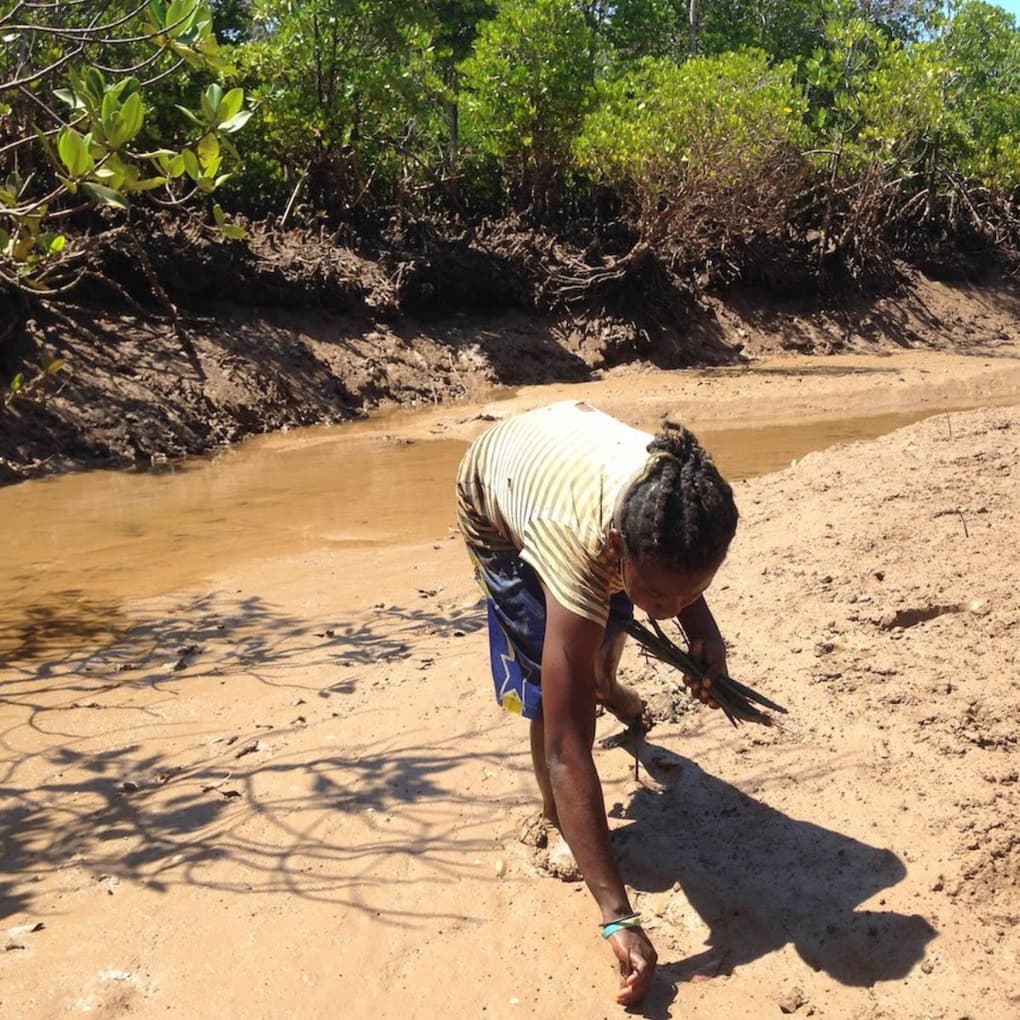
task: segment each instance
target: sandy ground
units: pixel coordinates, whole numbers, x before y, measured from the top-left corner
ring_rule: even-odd
[[[130,604],[131,627],[116,642],[2,667],[3,846],[0,861],[0,1015],[13,1018],[159,1016],[227,1018],[616,1017],[614,960],[597,935],[597,911],[582,885],[544,876],[516,830],[536,804],[524,723],[499,713],[490,694],[483,615],[459,541],[442,533],[432,542],[399,548],[314,550],[220,569],[203,587]],[[693,705],[668,674],[629,652],[623,671],[649,699],[659,720],[636,762],[611,719],[600,719],[596,757],[620,863],[660,954],[660,972],[640,1015],[656,1018],[808,1016],[864,1020],[1013,1018],[1020,1015],[1020,778],[1017,592],[1020,587],[1020,404],[934,416],[879,439],[810,454],[784,470],[736,486],[743,524],[710,599],[730,645],[730,670],[790,708],[783,728],[730,727],[721,715]],[[915,406],[976,363],[931,356],[896,379],[852,359],[810,372],[706,375],[699,422],[717,427],[740,413],[772,420]],[[460,435],[539,395],[533,391],[501,405],[437,410],[422,428]],[[601,406],[641,404],[670,376],[622,377],[589,394]],[[973,398],[990,383],[975,370]],[[998,383],[987,392],[999,403],[1009,395]]]

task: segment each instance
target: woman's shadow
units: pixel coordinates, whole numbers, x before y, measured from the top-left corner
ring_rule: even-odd
[[[793,819],[705,772],[693,762],[659,746],[645,743],[639,757],[660,788],[645,787],[636,793],[625,814],[633,823],[614,831],[613,843],[625,878],[638,892],[659,893],[679,887],[679,909],[691,905],[710,930],[704,951],[675,963],[661,962],[653,989],[641,1010],[648,1017],[666,1016],[678,984],[698,975],[725,973],[792,943],[805,963],[849,986],[864,986],[905,976],[923,957],[925,946],[937,933],[923,917],[880,910],[857,910],[860,904],[906,877],[906,867],[895,854],[809,822]],[[609,814],[620,815],[623,805],[615,805]]]

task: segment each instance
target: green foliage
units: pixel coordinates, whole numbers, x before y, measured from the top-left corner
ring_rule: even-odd
[[[210,67],[221,70],[229,68],[229,63],[222,55],[212,25],[212,11],[209,3],[198,0],[150,0],[142,13],[144,30],[150,35],[153,44],[195,67]]]
[[[17,372],[10,381],[2,398],[3,406],[8,407],[17,397],[31,397],[40,399],[44,398],[46,385],[58,374],[67,372],[67,365],[65,359],[46,355],[38,368],[28,374],[24,371]]]
[[[909,44],[893,38],[878,25],[858,17],[847,17],[844,4],[827,23],[824,44],[803,64],[813,105],[811,120],[817,138],[810,154],[823,178],[820,258],[835,256],[854,274],[867,274],[869,264],[888,261],[890,239],[915,237],[917,225],[938,223],[954,232],[962,224],[1004,251],[1017,251],[1017,229],[1012,194],[1020,180],[1016,141],[1020,134],[1018,35],[1014,20],[1004,10],[970,1],[927,38]]]
[[[622,191],[646,216],[682,182],[709,181],[722,190],[750,188],[778,151],[807,150],[827,188],[875,179],[928,182],[939,165],[945,173],[1004,189],[1016,174],[1016,30],[1009,15],[985,4],[969,3],[940,21],[934,0],[621,0],[304,0],[223,0],[212,5],[230,20],[234,70],[223,73],[224,88],[243,88],[261,115],[247,129],[248,166],[235,175],[215,162],[233,155],[223,143],[231,118],[213,122],[194,83],[147,102],[140,137],[168,125],[181,106],[197,111],[193,128],[212,127],[221,140],[220,152],[194,141],[156,160],[151,173],[123,183],[128,190],[160,177],[204,190],[217,183],[250,209],[349,219],[379,208],[506,208],[507,198],[542,216],[582,193],[586,173]],[[93,129],[88,154],[67,142],[82,165],[102,159],[103,138]],[[164,34],[179,45],[191,44],[195,18],[176,38],[164,22]],[[791,82],[794,63],[808,100]]]
[[[823,164],[830,154],[829,149],[837,149],[846,165],[868,163],[875,147],[889,149],[902,135],[889,120],[911,109],[911,95],[905,95],[901,104],[888,92],[889,83],[902,81],[904,51],[898,42],[891,41],[880,28],[860,18],[834,15],[826,25],[824,43],[803,63],[812,103],[812,125],[816,131]],[[924,90],[929,88],[928,79],[916,83]],[[893,97],[892,105],[885,101]]]
[[[710,55],[746,48],[757,48],[766,51],[774,61],[801,60],[824,41],[826,22],[834,15],[865,20],[889,38],[917,39],[933,26],[933,14],[942,6],[935,0],[698,0],[692,5],[690,0],[620,0],[610,6],[611,15],[602,21],[607,40],[630,61],[645,56],[667,56],[680,61],[693,54]]]
[[[936,0],[412,0],[155,0],[87,0],[70,4],[16,4],[7,0],[0,14],[0,152],[6,157],[0,199],[0,283],[49,293],[70,285],[86,263],[87,244],[52,217],[84,203],[100,206],[112,223],[136,202],[206,202],[214,226],[233,239],[243,232],[223,214],[224,205],[308,220],[382,221],[393,210],[417,213],[438,209],[466,215],[526,207],[547,220],[603,200],[637,218],[646,236],[664,222],[678,236],[684,224],[729,221],[735,235],[756,231],[768,206],[781,215],[798,194],[805,196],[791,230],[832,252],[855,250],[859,266],[881,249],[882,238],[995,197],[1006,222],[1013,222],[1020,177],[1020,44],[1015,20],[998,7],[972,0],[944,12]],[[246,153],[244,167],[233,142],[243,127]]]
[[[944,69],[945,105],[953,123],[953,134],[958,170],[964,177],[977,178],[990,187],[1004,191],[1020,186],[1020,35],[1015,18],[1000,8],[975,0],[971,0],[959,9],[935,45]]]
[[[806,141],[803,120],[806,104],[800,88],[794,85],[792,65],[773,66],[762,51],[748,50],[695,59],[678,66],[670,60],[646,58],[634,71],[601,86],[599,107],[587,117],[575,149],[579,164],[588,171],[634,195],[646,220],[683,189],[698,190],[708,202],[721,193],[754,188],[758,179],[771,173],[777,155]]]
[[[252,4],[252,21],[246,40],[232,52],[240,72],[231,79],[247,88],[262,113],[249,138],[247,166],[230,185],[232,193],[261,211],[290,209],[297,196],[299,212],[350,218],[384,205],[423,207],[439,197],[456,194],[462,186],[459,63],[471,53],[481,23],[495,11],[493,0],[313,0],[303,3],[264,0]]]
[[[812,48],[820,40],[830,5],[826,0],[754,0],[748,3],[737,0],[712,0],[702,5],[698,36],[698,52],[719,53],[742,47],[759,47],[778,60],[795,59]]]
[[[482,25],[472,54],[462,65],[464,139],[484,152],[506,162],[518,187],[530,188],[534,199],[540,181],[548,186],[565,164],[574,137],[594,92],[595,40],[581,9],[573,0],[502,0],[497,6],[496,16]]]
[[[0,189],[0,223],[7,222],[8,226],[0,226],[0,266],[11,266],[19,279],[31,287],[35,285],[36,275],[59,264],[61,256],[67,246],[67,239],[64,234],[49,232],[44,229],[48,209],[45,204],[31,207],[31,213],[12,217],[9,212],[24,207],[29,183],[15,172],[8,175]]]
[[[311,202],[334,213],[363,203],[383,181],[413,187],[421,154],[433,142],[439,120],[438,96],[444,87],[437,73],[433,43],[435,25],[424,4],[397,3],[392,0],[310,0],[304,3],[268,0],[255,4],[252,39],[235,50],[239,81],[245,84],[262,114],[251,144],[259,152],[258,173],[243,180],[243,188],[276,196],[281,206],[294,182],[306,178]]]
[[[0,18],[0,30],[11,47],[21,48],[18,64],[0,60],[0,95],[12,113],[0,135],[0,149],[15,166],[0,193],[0,285],[49,296],[72,288],[86,270],[92,238],[55,233],[46,226],[81,200],[119,213],[128,210],[135,196],[160,190],[163,204],[180,205],[193,195],[210,194],[230,178],[224,163],[240,161],[227,137],[242,128],[250,116],[241,88],[226,92],[215,82],[203,90],[198,110],[179,107],[183,128],[151,149],[141,144],[150,112],[183,66],[222,72],[230,66],[213,35],[210,5],[199,0],[149,0],[147,4],[118,3],[12,6]]]
[[[877,166],[887,175],[911,178],[923,172],[930,178],[951,174],[980,179],[987,185],[1006,190],[1020,183],[1015,139],[1020,136],[1020,37],[1013,18],[1001,9],[977,1],[965,4],[936,37],[908,46],[887,38],[878,28],[860,19],[832,20],[827,27],[827,50],[817,52],[805,65],[817,102],[813,120],[818,132],[821,163],[827,163],[833,151],[839,154],[841,173],[860,173]]]
[[[597,18],[598,30],[621,64],[627,66],[644,57],[668,57],[681,61],[688,55],[690,46],[689,0],[621,0],[612,5],[611,16]]]
[[[214,26],[217,38],[220,43],[237,43],[249,38],[253,28],[253,0],[212,0],[211,5],[214,18]]]

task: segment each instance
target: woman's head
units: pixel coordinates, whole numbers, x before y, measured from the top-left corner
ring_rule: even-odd
[[[681,426],[667,422],[648,447],[650,456],[646,468],[623,496],[611,540],[623,559],[625,587],[635,603],[655,617],[670,617],[697,598],[706,589],[724,559],[736,528],[738,514],[731,488],[693,434]]]

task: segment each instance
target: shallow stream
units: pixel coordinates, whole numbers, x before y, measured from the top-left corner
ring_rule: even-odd
[[[313,428],[258,438],[208,458],[192,460],[159,472],[95,471],[23,483],[0,490],[0,563],[0,661],[39,656],[112,629],[108,617],[126,600],[184,589],[241,562],[315,550],[411,545],[446,536],[453,523],[453,477],[466,441],[452,438],[401,439],[402,434],[421,434],[420,419],[431,411],[396,413],[341,426]],[[728,478],[737,480],[779,469],[807,453],[841,442],[875,437],[934,413],[931,406],[903,413],[767,427],[700,431],[700,437]],[[659,415],[649,417],[632,423],[654,432]]]

